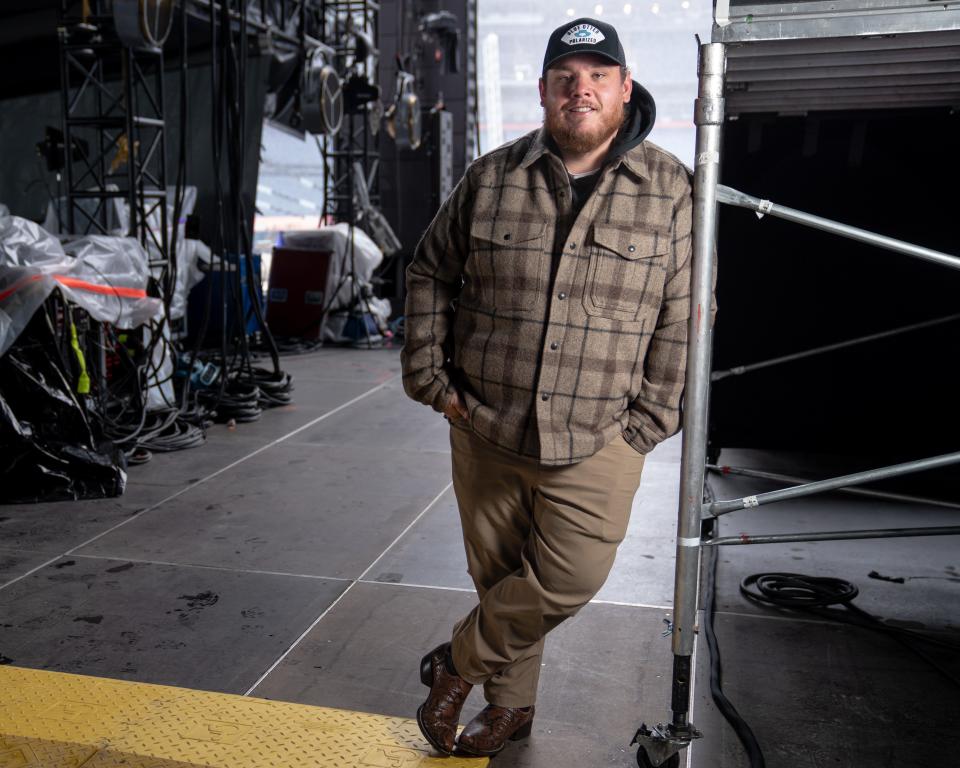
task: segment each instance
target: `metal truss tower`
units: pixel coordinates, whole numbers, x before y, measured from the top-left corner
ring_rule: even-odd
[[[368,197],[373,206],[379,207],[380,197],[378,180],[379,154],[376,135],[380,118],[379,101],[356,104],[352,109],[350,99],[346,99],[343,122],[338,133],[324,138],[324,219],[330,223],[355,221],[357,213],[354,204],[357,181],[353,167],[359,163]],[[322,0],[321,11],[325,29],[325,41],[334,51],[334,66],[349,89],[352,77],[376,86],[379,81],[379,68],[376,56],[365,56],[362,40],[364,36],[376,46],[379,36],[379,4],[371,0],[345,0],[330,2]]]
[[[66,191],[66,207],[61,213],[61,228],[73,234],[104,234],[118,230],[138,239],[149,255],[151,267],[165,269],[168,265],[168,220],[166,200],[166,168],[164,122],[163,57],[161,46],[134,49],[122,42],[115,31],[114,20],[102,2],[90,2],[90,13],[81,17],[62,15],[58,30],[61,83]]]

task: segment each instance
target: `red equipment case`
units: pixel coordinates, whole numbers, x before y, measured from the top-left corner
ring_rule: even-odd
[[[307,339],[319,339],[322,329],[323,312],[327,300],[328,280],[331,258],[331,252],[278,246],[274,248],[270,269],[267,312],[267,319],[271,332],[276,336],[297,337]]]

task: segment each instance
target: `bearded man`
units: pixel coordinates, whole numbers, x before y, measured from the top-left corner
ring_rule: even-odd
[[[442,754],[492,755],[531,732],[545,634],[583,607],[603,585],[625,532],[647,452],[678,429],[689,313],[692,197],[690,172],[674,157],[645,140],[654,123],[655,105],[649,93],[631,79],[615,28],[585,17],[559,27],[549,36],[539,87],[544,126],[479,158],[469,168],[424,235],[407,272],[406,341],[402,358],[404,387],[410,396],[444,414],[450,422],[453,475],[469,569],[480,603],[453,627],[451,640],[428,653],[421,662],[421,679],[431,690],[416,716],[426,739]],[[482,685],[488,705],[456,736],[462,705],[473,685]]]

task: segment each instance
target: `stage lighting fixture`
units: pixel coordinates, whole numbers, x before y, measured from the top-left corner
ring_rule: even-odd
[[[122,43],[135,50],[142,49],[156,50],[162,47],[172,28],[174,9],[174,0],[113,0],[112,5],[115,28]]]
[[[339,131],[342,122],[344,110],[344,96],[341,80],[334,67],[328,63],[323,51],[318,48],[308,53],[305,61],[301,79],[300,100],[300,109],[305,130],[313,134],[334,135]]]

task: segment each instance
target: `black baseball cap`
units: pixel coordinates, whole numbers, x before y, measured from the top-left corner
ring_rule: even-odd
[[[552,32],[548,41],[542,68],[543,74],[553,63],[566,56],[581,53],[590,53],[602,56],[621,66],[626,67],[625,54],[617,33],[612,25],[592,18],[582,17],[559,27]]]

